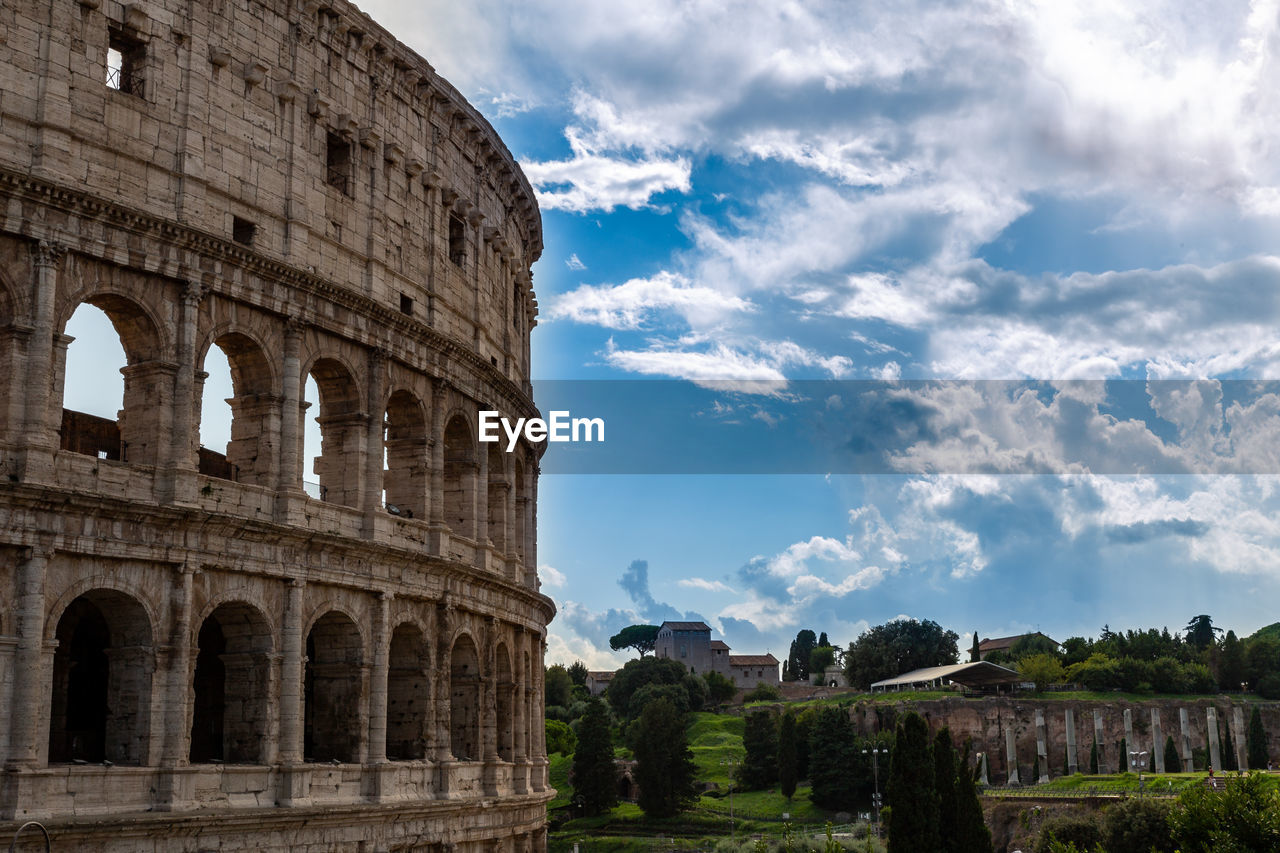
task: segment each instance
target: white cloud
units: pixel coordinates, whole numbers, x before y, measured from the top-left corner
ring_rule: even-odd
[[[707,323],[731,313],[753,311],[754,307],[749,301],[725,294],[711,288],[695,285],[682,275],[664,271],[649,278],[629,280],[621,285],[581,286],[556,298],[548,310],[548,319],[569,319],[575,322],[592,324],[614,329],[638,329],[660,312],[673,311],[692,323]]]
[[[543,585],[550,588],[560,588],[564,586],[567,579],[563,572],[547,564],[541,564],[537,569]]]
[[[587,268],[586,264],[582,262],[576,253],[573,253],[565,262],[567,268],[574,271],[579,271],[586,270]]]
[[[570,130],[568,136],[573,156],[563,161],[526,161],[521,165],[537,193],[539,203],[545,210],[562,210],[579,213],[596,210],[608,212],[618,207],[637,209],[648,206],[653,196],[669,191],[689,192],[691,165],[688,159],[601,154],[590,148]]]
[[[717,580],[710,580],[703,578],[694,577],[692,578],[682,578],[677,581],[677,585],[682,588],[695,589],[708,592],[723,592],[730,593],[734,592],[733,588],[721,581]]]

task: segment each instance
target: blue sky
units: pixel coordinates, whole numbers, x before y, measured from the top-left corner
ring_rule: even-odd
[[[540,485],[539,530],[543,585],[561,609],[551,628],[549,660],[612,666],[606,638],[630,622],[703,617],[739,652],[783,653],[799,628],[823,631],[843,645],[865,628],[901,615],[934,619],[963,635],[1000,636],[1039,628],[1057,639],[1110,627],[1182,626],[1199,612],[1244,634],[1275,620],[1280,593],[1280,397],[1273,388],[1216,380],[1280,379],[1280,178],[1276,3],[912,3],[510,0],[363,2],[361,7],[425,57],[492,121],[539,192],[547,247],[533,274],[542,312],[533,345],[537,379],[681,383],[650,441],[694,460],[703,452],[770,453],[758,430],[795,422],[812,380],[948,380],[884,388],[900,420],[832,415],[853,436],[891,445],[889,474],[797,468],[797,474],[545,474]],[[1026,387],[968,380],[1034,380]]]

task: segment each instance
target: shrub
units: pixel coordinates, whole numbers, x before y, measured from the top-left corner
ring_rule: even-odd
[[[1091,815],[1066,814],[1049,818],[1044,823],[1034,849],[1034,853],[1051,853],[1054,842],[1064,845],[1074,845],[1080,851],[1092,851],[1101,841],[1101,831],[1095,818]]]
[[[1175,848],[1169,836],[1168,820],[1170,808],[1166,802],[1154,799],[1127,799],[1109,807],[1102,813],[1101,834],[1102,847],[1109,853],[1172,853]]]
[[[782,692],[776,687],[762,683],[744,695],[744,702],[768,701],[776,701],[782,699]]]

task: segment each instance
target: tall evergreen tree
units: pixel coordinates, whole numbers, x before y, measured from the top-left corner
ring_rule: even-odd
[[[746,754],[739,773],[740,787],[749,790],[769,789],[777,780],[778,764],[778,750],[777,729],[773,714],[766,710],[753,710],[746,718],[743,744]]]
[[[806,682],[809,678],[809,662],[810,654],[817,644],[816,634],[810,629],[802,629],[797,634],[796,638],[792,641],[788,657],[788,673],[791,680]]]
[[[1262,721],[1259,709],[1254,706],[1246,734],[1246,755],[1250,770],[1266,769],[1269,762],[1269,755],[1267,747],[1266,733]]]
[[[831,645],[829,642],[827,633],[825,631],[821,633],[816,644],[819,647],[827,647]]]
[[[1099,772],[1099,754],[1097,741],[1095,736],[1090,749],[1089,770],[1090,774],[1097,775]]]
[[[777,768],[780,791],[790,801],[798,784],[797,726],[794,712],[788,711],[780,717],[779,724],[777,759]]]
[[[857,742],[853,728],[847,715],[842,709],[828,706],[818,709],[811,719],[808,775],[811,785],[810,799],[818,807],[833,811],[841,810],[852,811],[856,804],[859,779],[849,770],[858,763]]]
[[[586,712],[578,725],[578,742],[574,756],[572,782],[576,798],[580,801],[587,816],[599,815],[612,809],[617,803],[617,774],[608,709],[599,697],[588,700]]]
[[[667,698],[662,697],[646,705],[638,720],[630,729],[631,746],[637,762],[636,775],[640,790],[638,804],[649,817],[670,817],[692,804],[697,796],[694,784],[696,768],[688,744],[684,717]]]
[[[932,745],[934,764],[934,779],[938,797],[938,830],[941,843],[940,853],[967,853],[954,845],[958,834],[958,813],[957,764],[956,755],[948,727],[942,727],[936,734]]]
[[[956,807],[957,811],[955,839],[950,848],[957,853],[992,853],[993,848],[990,830],[986,825],[975,781],[975,774],[969,770],[970,754],[970,742],[966,742],[965,748],[956,777]]]
[[[1128,772],[1132,769],[1131,764],[1131,759],[1128,752],[1127,738],[1122,737],[1119,742],[1119,753],[1118,751],[1120,765],[1117,770],[1120,772]]]
[[[980,644],[978,634],[975,630],[973,637],[973,641],[970,652],[970,662],[976,662],[981,659]]]
[[[1227,771],[1235,771],[1239,769],[1236,759],[1235,751],[1230,729],[1230,725],[1224,729],[1219,723],[1220,742],[1222,745],[1222,761],[1223,769]]]
[[[1167,737],[1164,749],[1164,753],[1165,771],[1169,773],[1181,772],[1182,766],[1174,738],[1171,735]]]
[[[938,850],[940,845],[938,830],[939,809],[930,739],[927,723],[916,712],[908,712],[901,717],[897,725],[886,792],[887,803],[890,808],[888,853],[915,853]]]

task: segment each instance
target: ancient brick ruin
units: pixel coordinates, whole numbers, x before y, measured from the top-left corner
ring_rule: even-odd
[[[538,448],[477,444],[477,411],[532,417],[528,338],[537,313],[529,269],[542,250],[540,217],[531,187],[492,128],[429,64],[344,0],[245,0],[241,2],[18,0],[0,6],[0,375],[0,659],[0,821],[42,820],[66,850],[172,849],[535,851],[545,849],[546,764],[542,717],[545,628],[555,608],[538,590],[535,536]],[[63,410],[69,317],[83,303],[105,312],[125,350],[123,405],[116,420]],[[205,357],[216,346],[231,366],[233,423],[226,450],[198,446]],[[303,423],[317,418],[322,447],[303,450]],[[318,406],[309,412],[301,390],[309,376],[319,389]]]

